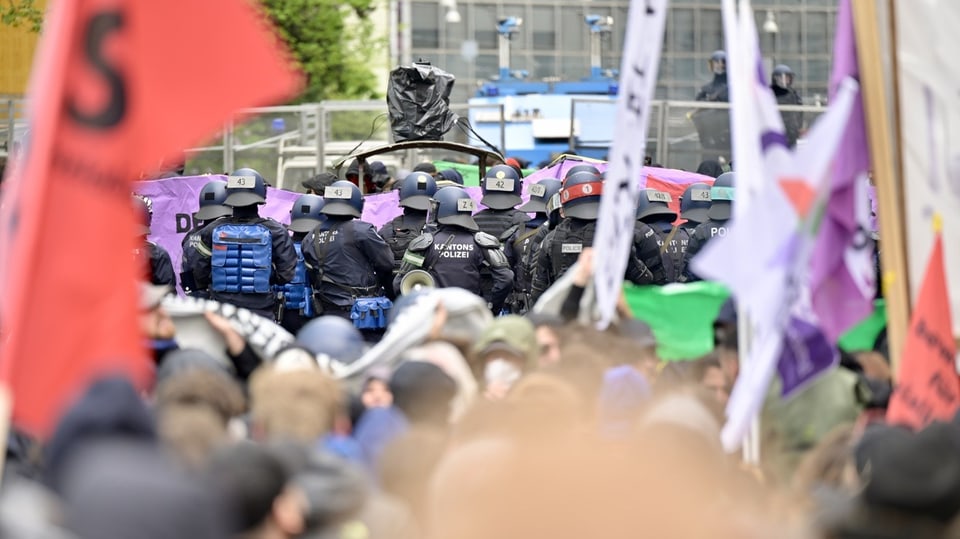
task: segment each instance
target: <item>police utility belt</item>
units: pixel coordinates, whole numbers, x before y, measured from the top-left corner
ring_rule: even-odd
[[[378,286],[357,288],[344,285],[334,282],[325,275],[320,267],[320,282],[338,287],[346,292],[352,297],[352,304],[350,308],[350,317],[357,329],[382,329],[386,327],[389,312],[393,305],[390,299],[381,295],[374,295],[380,290]],[[322,315],[327,304],[338,309],[343,308],[323,299],[321,291],[315,291],[313,296],[315,308],[318,315]],[[332,242],[319,243],[319,236],[315,236],[315,248],[320,260],[324,260]],[[350,242],[354,241],[352,228],[348,225],[345,231],[346,241]],[[339,230],[338,226],[331,230]]]
[[[382,329],[386,327],[390,310],[394,304],[390,299],[382,295],[374,295],[379,291],[379,287],[372,287],[356,288],[343,285],[334,282],[323,276],[321,282],[335,286],[347,292],[352,297],[352,303],[350,307],[350,317],[357,329]],[[317,291],[313,294],[315,310],[322,315],[328,306],[340,310],[345,310],[343,306],[339,306],[325,299],[321,292]]]

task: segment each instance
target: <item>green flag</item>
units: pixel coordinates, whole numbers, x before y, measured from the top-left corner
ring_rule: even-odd
[[[875,342],[880,333],[886,326],[887,319],[886,315],[885,300],[879,299],[874,302],[874,311],[866,318],[858,324],[850,329],[839,339],[838,346],[843,350],[849,352],[872,350]]]
[[[702,281],[688,284],[672,284],[664,286],[636,286],[625,284],[624,293],[628,304],[634,316],[650,325],[658,342],[658,355],[664,360],[678,360],[697,359],[713,350],[713,323],[723,303],[730,296],[727,288],[718,283]]]

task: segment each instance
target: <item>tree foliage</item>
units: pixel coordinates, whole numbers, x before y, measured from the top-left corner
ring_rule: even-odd
[[[0,23],[14,27],[24,27],[33,32],[37,33],[41,30],[43,18],[43,11],[36,6],[35,0],[0,0]]]
[[[299,100],[303,102],[312,102],[330,99],[359,99],[380,97],[377,90],[377,80],[369,65],[375,55],[384,51],[384,42],[373,37],[374,24],[369,18],[379,0],[260,0],[307,77],[307,86]]]

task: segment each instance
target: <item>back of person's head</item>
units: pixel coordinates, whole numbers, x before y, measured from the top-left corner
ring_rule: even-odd
[[[552,372],[536,372],[524,376],[511,389],[505,400],[509,408],[509,423],[513,429],[512,436],[537,439],[543,441],[563,439],[570,435],[579,434],[588,414],[587,402],[583,398],[582,393],[572,383]]]
[[[251,532],[269,524],[276,500],[283,494],[291,473],[276,452],[258,444],[246,442],[242,442],[219,451],[212,456],[207,471],[207,480],[217,492],[229,517],[235,534],[243,534]]]
[[[335,417],[342,408],[343,393],[337,381],[318,369],[280,370],[267,365],[259,368],[250,378],[249,387],[251,403],[250,410],[255,436],[271,439],[290,439],[310,443],[316,441],[331,429]]]
[[[184,464],[193,467],[202,466],[211,452],[229,441],[228,426],[231,419],[243,413],[245,409],[245,399],[242,390],[237,382],[218,372],[198,369],[185,371],[169,377],[158,387],[156,405],[159,435],[161,439]]]
[[[456,382],[439,367],[431,363],[416,361],[408,361],[403,363],[393,372],[389,384],[393,397],[394,406],[402,412],[411,423],[419,423],[445,427],[449,419],[451,402],[457,391]]]
[[[428,483],[447,446],[447,436],[444,431],[428,426],[417,426],[401,435],[387,445],[379,461],[377,469],[383,491],[401,500],[418,516],[423,516]]]
[[[232,418],[244,412],[246,403],[242,388],[235,380],[219,372],[199,369],[176,374],[167,379],[158,386],[156,396],[156,407],[161,414],[168,408],[176,406],[189,407],[204,407],[213,411],[224,425]]]
[[[432,341],[425,344],[409,350],[404,353],[404,359],[431,363],[439,367],[455,381],[457,390],[456,394],[450,404],[451,410],[450,420],[453,424],[459,420],[474,402],[479,392],[478,384],[465,357],[458,347],[451,343],[443,341]]]
[[[81,447],[68,467],[63,478],[62,497],[64,501],[63,522],[68,529],[82,539],[176,539],[190,537],[216,539],[227,539],[229,518],[217,503],[218,497],[199,479],[184,472],[153,444],[141,441],[121,440],[104,440]]]
[[[47,485],[58,490],[60,475],[79,448],[88,443],[109,440],[136,440],[152,442],[156,439],[155,420],[129,380],[122,377],[107,377],[94,381],[62,417],[45,449],[45,478]]]

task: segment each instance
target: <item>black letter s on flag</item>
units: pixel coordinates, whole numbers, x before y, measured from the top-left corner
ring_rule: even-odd
[[[110,11],[97,14],[91,17],[85,30],[85,55],[94,68],[101,74],[109,88],[109,98],[105,106],[101,110],[92,112],[82,111],[71,98],[68,104],[68,111],[71,119],[87,127],[102,129],[114,126],[121,122],[124,117],[126,109],[126,90],[123,79],[117,70],[103,58],[103,43],[110,34],[122,28],[124,23],[122,14],[117,11]]]

